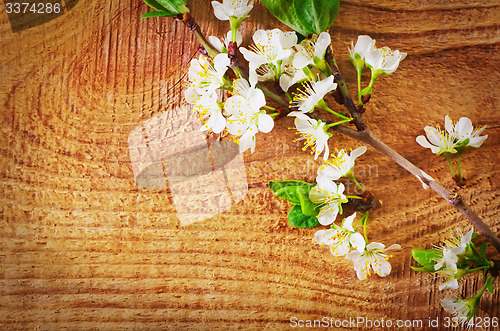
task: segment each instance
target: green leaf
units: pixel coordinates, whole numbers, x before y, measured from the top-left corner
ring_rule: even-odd
[[[302,213],[307,216],[314,216],[316,217],[319,213],[320,208],[319,205],[315,204],[311,201],[310,201],[308,196],[309,194],[309,190],[305,191],[303,186],[302,188],[301,186],[302,190],[299,190],[299,197]]]
[[[311,34],[318,34],[329,29],[334,22],[338,13],[340,0],[260,0],[276,18],[305,37]]]
[[[275,182],[271,181],[269,184],[270,189],[279,197],[286,200],[295,205],[301,205],[302,213],[307,216],[317,216],[319,212],[319,205],[313,203],[309,198],[309,191],[316,185],[298,181],[289,181]]]
[[[175,14],[170,13],[166,12],[154,11],[153,12],[149,12],[142,15],[141,14],[141,18],[159,17],[169,17],[178,16]]]
[[[313,186],[314,188],[315,184],[312,184],[301,181],[291,180],[289,181],[270,181],[268,185],[272,192],[276,194],[278,190],[284,187],[291,186],[305,186],[309,187],[309,191]]]
[[[277,196],[283,199],[285,199],[291,203],[296,205],[300,205],[301,203],[300,198],[300,194],[299,192],[301,187],[299,186],[287,186],[278,190],[276,193]]]
[[[159,12],[163,13],[167,13],[167,15],[157,15],[151,14],[151,16],[146,16],[146,14],[142,15],[141,18],[149,17],[166,16],[177,16],[178,14],[185,13],[189,12],[189,10],[186,6],[186,0],[143,0],[147,5]]]
[[[494,281],[494,277],[490,275],[487,280],[485,285],[489,292],[492,294],[494,293],[493,285]]]
[[[190,11],[186,8],[187,0],[156,0],[159,4],[166,8],[168,11],[172,12],[185,13]],[[150,1],[152,0],[147,0]]]
[[[288,220],[289,224],[293,227],[300,228],[311,228],[315,227],[320,226],[320,224],[317,218],[318,217],[304,215],[300,206],[296,205],[294,205],[289,212],[288,216]]]
[[[480,247],[479,251],[480,253],[480,257],[481,255],[482,259],[487,260],[485,255],[488,244],[488,243],[484,242],[486,243],[483,243]]]
[[[412,251],[412,255],[415,261],[419,263],[422,266],[433,266],[436,264],[436,260],[437,260],[442,257],[442,251],[440,250],[432,249],[428,250],[422,249],[413,249]]]

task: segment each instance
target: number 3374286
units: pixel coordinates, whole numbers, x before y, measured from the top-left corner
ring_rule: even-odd
[[[5,3],[6,10],[7,14],[45,14],[60,13],[62,9],[60,3],[38,3]]]

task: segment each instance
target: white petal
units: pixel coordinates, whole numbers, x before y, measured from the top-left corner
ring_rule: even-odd
[[[344,256],[348,253],[350,248],[348,242],[341,242],[341,243],[336,246],[337,247],[331,246],[330,248],[332,255],[337,256]]]
[[[366,250],[375,250],[373,249],[379,250],[383,250],[385,247],[386,246],[381,243],[375,242],[371,242],[366,246]]]
[[[464,247],[468,244],[470,244],[472,239],[472,236],[474,232],[474,228],[473,227],[462,237],[461,241],[461,245]]]
[[[219,53],[214,59],[214,67],[218,74],[222,77],[230,64],[230,60],[227,53]]]
[[[392,244],[392,245],[385,249],[385,251],[390,250],[397,250],[401,249],[401,246],[398,244]]]
[[[333,237],[335,233],[333,229],[329,229],[327,230],[320,230],[315,233],[314,240],[317,243],[321,245],[332,245],[334,242]]]
[[[420,135],[418,136],[417,136],[416,140],[418,144],[425,148],[430,148],[433,153],[438,153],[440,150],[440,148],[436,146],[430,144],[425,137],[426,136]]]
[[[223,131],[226,125],[226,120],[220,111],[216,112],[212,115],[207,123],[210,122],[212,130],[215,133],[219,133]]]
[[[331,42],[331,38],[329,33],[325,32],[322,32],[318,37],[317,42],[316,40],[314,55],[315,56],[321,59],[324,55],[328,46],[329,46]]]
[[[449,289],[454,290],[458,289],[458,283],[457,279],[453,278],[451,279],[450,279],[446,282],[443,283],[438,286],[439,288],[439,290]]]
[[[357,148],[350,153],[350,157],[353,161],[355,159],[366,152],[367,150],[368,149],[364,146],[362,146]]]
[[[484,135],[484,136],[475,137],[471,137],[467,146],[475,147],[476,148],[480,147],[483,143],[488,137],[488,135]]]
[[[332,210],[329,210],[323,213],[320,212],[320,214],[318,218],[319,223],[322,225],[328,225],[332,224],[335,220],[338,212],[338,209],[336,213]],[[325,208],[324,206],[322,209]]]
[[[335,89],[336,89],[337,85],[334,81],[334,76],[332,75],[314,84],[314,88],[316,93],[318,94],[319,98],[323,98],[327,93]]]
[[[266,133],[270,132],[273,128],[274,126],[274,122],[272,118],[269,115],[265,114],[260,114],[258,117],[258,125],[259,131]]]
[[[293,62],[293,67],[300,69],[304,68],[310,64],[314,63],[311,59],[306,56],[305,56],[302,54],[298,54],[294,57]]]
[[[212,5],[214,10],[214,15],[215,15],[217,19],[224,21],[225,20],[229,20],[229,17],[226,15],[224,5],[216,1],[212,1]]]
[[[209,35],[208,40],[213,47],[218,51],[221,52],[223,46],[224,46],[220,39],[214,36],[210,36]]]
[[[385,277],[391,273],[392,268],[389,262],[384,259],[377,259],[376,263],[372,263],[372,267],[375,272],[381,277]]]
[[[354,231],[352,224],[356,216],[356,211],[355,213],[346,218],[344,222],[343,223],[343,227],[352,232]]]
[[[454,127],[452,121],[448,115],[446,115],[445,118],[445,128],[448,133],[448,134],[452,135],[454,131]]]
[[[466,117],[461,117],[458,122],[455,126],[455,130],[458,136],[455,138],[462,140],[467,137],[472,133],[473,129],[472,123],[470,119]]]
[[[362,234],[358,232],[356,232],[350,236],[350,242],[353,248],[357,250],[357,251],[361,253],[364,251],[366,244],[366,242]]]

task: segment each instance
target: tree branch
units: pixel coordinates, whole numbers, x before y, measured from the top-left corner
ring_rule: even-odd
[[[448,190],[412,163],[388,146],[376,136],[362,118],[362,114],[355,105],[349,93],[344,80],[336,64],[331,49],[326,54],[327,61],[332,67],[335,79],[345,100],[344,105],[352,115],[357,131],[346,127],[340,126],[333,127],[337,131],[353,138],[364,142],[370,145],[394,161],[409,172],[415,176],[426,186],[430,187],[447,201],[451,205],[463,214],[475,228],[480,233],[486,238],[488,242],[500,252],[500,240],[486,224],[482,220],[463,200],[459,194]]]

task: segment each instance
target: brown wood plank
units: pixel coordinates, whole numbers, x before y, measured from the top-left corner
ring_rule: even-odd
[[[394,253],[392,275],[358,282],[350,261],[336,258],[311,241],[316,230],[291,229],[287,224],[288,203],[274,197],[265,184],[270,180],[296,179],[313,181],[321,161],[315,161],[294,141],[291,118],[281,119],[270,134],[258,135],[256,153],[244,155],[249,190],[245,199],[226,211],[203,222],[181,227],[169,189],[146,189],[135,184],[129,153],[128,136],[133,129],[155,116],[183,105],[183,84],[190,59],[198,54],[194,38],[181,23],[164,18],[138,19],[148,8],[140,1],[80,1],[72,10],[45,24],[13,34],[6,14],[0,15],[0,291],[0,325],[2,329],[140,330],[185,328],[194,330],[247,329],[289,329],[291,316],[300,319],[330,318],[337,320],[361,317],[373,320],[416,320],[441,319],[447,316],[439,306],[444,293],[437,290],[437,280],[410,270],[411,249],[437,243],[450,235],[456,226],[466,229],[469,223],[432,191],[424,191],[417,180],[372,148],[357,161],[360,180],[384,203],[371,217],[370,238],[387,244],[400,243],[404,250]],[[380,46],[386,45],[409,53],[397,72],[378,81],[365,118],[384,141],[449,188],[454,188],[447,164],[416,144],[415,139],[426,125],[442,124],[447,113],[455,120],[468,115],[475,124],[487,125],[488,138],[481,148],[463,155],[463,170],[469,184],[459,192],[496,233],[500,233],[500,205],[498,157],[500,142],[500,6],[497,1],[442,1],[344,0],[338,18],[331,31],[338,62],[350,88],[355,89],[355,72],[346,57],[348,45],[360,34],[370,34]],[[229,26],[214,19],[209,1],[194,0],[193,15],[207,35],[223,35]],[[248,44],[255,29],[281,27],[259,2],[241,29]],[[500,317],[500,293],[485,294],[479,316]],[[469,297],[483,285],[478,275],[464,279],[457,294]],[[336,133],[329,148],[355,148],[361,144]]]

